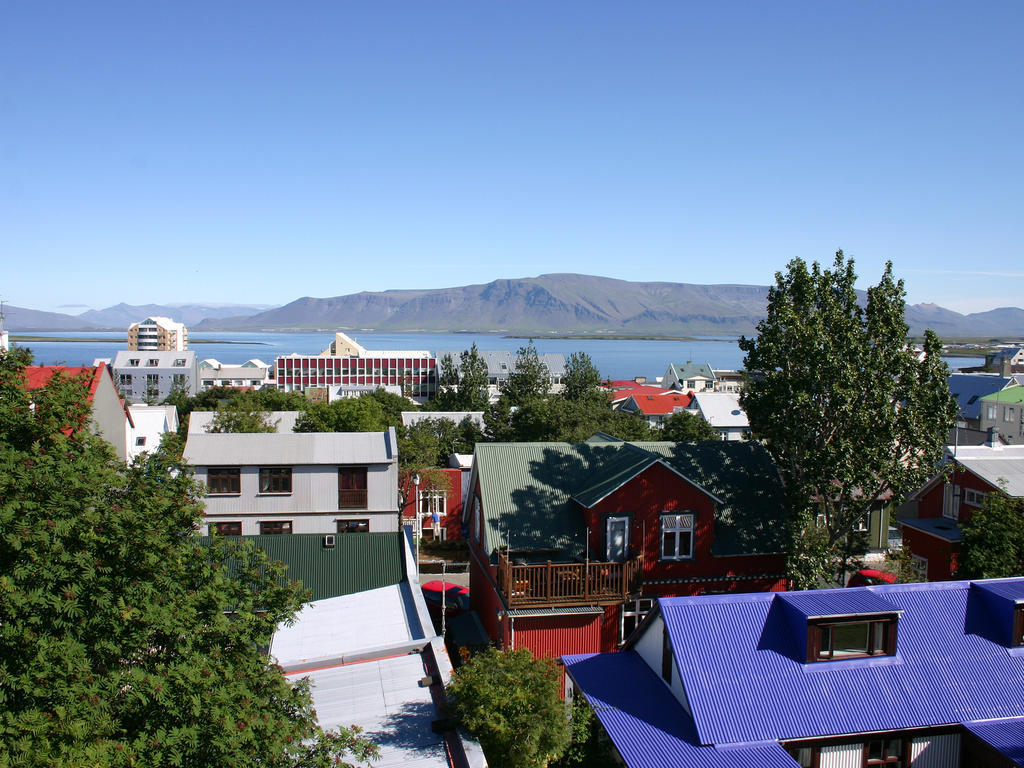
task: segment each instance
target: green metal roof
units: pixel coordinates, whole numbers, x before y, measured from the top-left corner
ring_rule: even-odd
[[[559,550],[566,558],[584,554],[586,532],[582,508],[591,506],[657,462],[662,462],[717,500],[712,551],[716,556],[783,552],[785,511],[779,474],[766,451],[757,443],[713,441],[694,443],[648,442],[589,442],[583,443],[477,443],[474,468],[479,480],[488,547],[493,553],[499,545],[522,550]]]
[[[703,377],[712,380],[716,380],[716,377],[708,363],[699,364],[689,363],[684,364],[670,364],[675,375],[680,381],[697,377]]]
[[[979,399],[988,404],[1001,403],[1012,404],[1016,404],[1024,402],[1024,386],[1013,386],[985,396]]]
[[[270,559],[284,563],[287,567],[286,578],[299,581],[312,592],[311,601],[344,595],[396,584],[405,578],[401,534],[396,533],[352,533],[334,534],[334,547],[324,547],[324,534],[292,534],[225,537],[231,540],[251,541],[257,547],[264,550]],[[210,537],[203,537],[202,542],[208,542]]]

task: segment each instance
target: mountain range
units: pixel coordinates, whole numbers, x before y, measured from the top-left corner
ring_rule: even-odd
[[[327,298],[303,297],[281,307],[269,308],[250,305],[121,305],[76,316],[7,307],[7,327],[12,330],[80,330],[121,329],[150,315],[164,315],[183,322],[193,331],[355,330],[451,332],[464,331],[543,335],[552,334],[664,335],[751,334],[766,311],[768,287],[736,284],[704,285],[661,282],[635,282],[577,274],[548,274],[533,278],[496,280],[488,283],[441,289],[415,289],[357,293]],[[997,337],[1024,336],[1024,309],[1004,308],[966,315],[931,304],[907,305],[906,318],[912,334],[919,335],[928,327],[945,337]]]

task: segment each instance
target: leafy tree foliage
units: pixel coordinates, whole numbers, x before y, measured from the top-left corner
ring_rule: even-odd
[[[795,258],[769,291],[768,316],[757,325],[758,336],[739,340],[750,376],[742,397],[755,435],[764,440],[785,481],[791,516],[790,576],[797,588],[817,587],[823,580],[840,580],[845,567],[844,540],[866,516],[874,499],[890,490],[897,499],[922,483],[936,467],[957,409],[946,384],[948,370],[940,356],[942,346],[933,332],[926,332],[923,360],[919,361],[907,341],[903,282],[894,279],[890,263],[878,284],[868,289],[866,307],[858,303],[853,262],[839,251],[831,270]],[[814,527],[817,514],[823,514],[824,528]]]
[[[961,522],[961,548],[958,573],[959,577],[970,579],[997,578],[1024,575],[1024,500],[1012,498],[1001,492],[994,492],[987,495],[981,508],[975,510],[968,520]]]
[[[270,412],[259,408],[253,400],[243,397],[238,397],[215,408],[213,419],[207,428],[208,433],[271,433],[276,432],[279,420],[273,419]]]
[[[460,355],[458,364],[448,355],[441,359],[438,381],[438,392],[430,406],[435,410],[456,411],[481,411],[489,404],[488,381],[488,366],[474,342],[469,350],[464,350]]]
[[[362,396],[358,398],[344,398],[331,403],[311,403],[303,415],[297,420],[294,428],[294,432],[345,432],[382,431],[388,429],[389,423],[384,409],[376,398],[369,396]]]
[[[602,382],[600,373],[588,354],[581,352],[572,352],[566,360],[565,373],[562,380],[564,398],[571,401],[578,401],[596,397],[604,399],[606,396],[601,386]]]
[[[293,616],[304,596],[301,586],[280,578],[281,570],[258,551],[217,540],[209,547],[200,546],[192,534],[200,516],[199,489],[182,465],[160,451],[126,468],[106,443],[80,426],[88,421],[84,381],[57,376],[29,398],[22,381],[26,355],[0,353],[0,764],[7,766],[328,766],[349,750],[360,760],[375,749],[352,731],[325,734],[318,726],[306,684],[290,685],[280,670],[256,649],[266,646],[277,625]],[[225,563],[238,563],[231,574]]]
[[[555,662],[549,658],[536,659],[528,649],[501,651],[492,647],[475,656],[455,673],[447,691],[453,705],[454,714],[465,728],[478,739],[493,768],[541,768],[564,753],[570,744],[570,730],[565,703],[560,698],[561,674]]]
[[[712,440],[721,440],[720,436],[709,423],[699,416],[685,411],[680,411],[666,418],[663,425],[662,434],[662,439],[674,442],[688,442]]]
[[[510,406],[521,406],[536,398],[546,396],[551,388],[551,378],[549,369],[541,359],[532,341],[526,346],[518,350],[514,368],[506,379],[499,384],[499,390],[502,398],[506,400]]]
[[[419,410],[419,406],[412,400],[404,396],[392,393],[382,388],[378,388],[372,392],[361,395],[359,399],[368,398],[376,402],[381,408],[383,419],[387,426],[392,426],[399,430],[403,425],[402,412]]]

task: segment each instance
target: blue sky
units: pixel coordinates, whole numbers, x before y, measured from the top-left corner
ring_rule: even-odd
[[[118,303],[216,302],[282,304],[303,296],[333,296],[365,290],[444,287],[557,272],[579,272],[642,281],[766,284],[794,256],[828,262],[838,247],[854,257],[864,284],[876,282],[887,259],[906,282],[909,302],[933,302],[963,312],[1024,304],[1022,169],[1024,4],[1016,0],[985,2],[534,2],[335,0],[328,2],[54,2],[0,3],[0,297],[17,306],[73,312]]]

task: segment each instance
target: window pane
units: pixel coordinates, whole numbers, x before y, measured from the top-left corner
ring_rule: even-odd
[[[869,624],[865,622],[852,623],[835,625],[832,629],[833,639],[833,656],[838,657],[843,655],[864,654],[868,653],[868,638]]]

